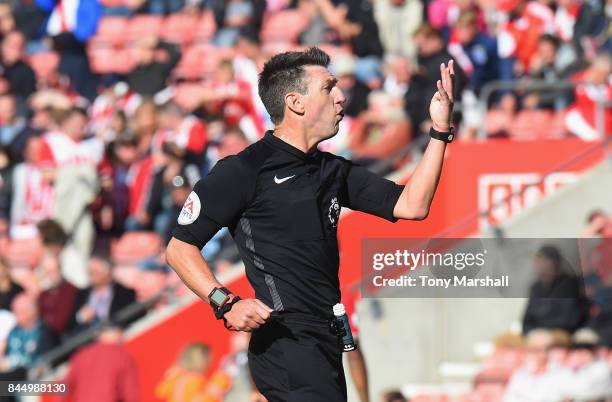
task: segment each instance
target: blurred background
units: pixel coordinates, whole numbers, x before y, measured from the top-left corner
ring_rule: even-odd
[[[331,69],[348,100],[339,134],[319,148],[350,158],[398,182],[407,182],[428,140],[428,109],[441,63],[454,58],[457,84],[454,122],[459,138],[449,147],[437,196],[427,221],[393,223],[345,210],[339,228],[343,293],[362,352],[346,354],[350,402],[520,401],[603,401],[612,398],[610,367],[612,363],[612,253],[607,242],[612,236],[612,169],[609,150],[612,127],[611,1],[598,0],[2,0],[0,8],[0,380],[39,379],[67,381],[73,391],[72,401],[261,401],[250,383],[246,358],[248,335],[226,331],[203,302],[196,299],[164,263],[163,250],[189,189],[221,158],[239,152],[273,127],[257,94],[257,72],[272,54],[318,45],[332,56]],[[516,263],[533,268],[527,281],[534,282],[528,299],[443,299],[360,298],[362,238],[488,237],[532,239],[515,255]],[[242,297],[252,294],[228,230],[221,230],[201,252],[224,283]],[[579,257],[567,254],[557,238],[599,238],[581,253],[584,287],[578,286],[561,262]]]

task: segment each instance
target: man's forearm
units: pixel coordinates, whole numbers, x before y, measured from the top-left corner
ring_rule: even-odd
[[[435,139],[431,139],[422,158],[410,179],[408,184],[402,193],[394,211],[394,215],[398,218],[409,219],[424,219],[427,215],[440,178],[443,162],[446,143]]]
[[[210,267],[201,255],[200,250],[196,247],[190,244],[174,238],[172,238],[166,250],[166,260],[168,264],[178,275],[185,284],[197,295],[208,303],[208,296],[214,288],[222,286],[215,277]]]

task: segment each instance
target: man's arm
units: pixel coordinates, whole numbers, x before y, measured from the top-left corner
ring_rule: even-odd
[[[250,186],[255,182],[241,166],[240,159],[234,156],[223,159],[216,164],[208,175],[197,183],[185,203],[173,232],[173,236],[166,249],[166,261],[174,269],[185,284],[204,301],[209,302],[208,297],[214,288],[222,286],[211,271],[210,267],[201,255],[200,250],[221,228],[233,225],[247,206],[251,191]],[[251,331],[257,328],[270,318],[271,309],[262,302],[255,299],[239,300],[224,317],[229,325],[238,330]],[[241,186],[234,185],[235,182],[241,182]]]
[[[215,287],[222,287],[222,284],[217,280],[212,272],[210,267],[201,255],[200,251],[196,246],[173,237],[168,244],[166,251],[166,260],[168,264],[177,274],[185,284],[199,297],[209,303],[208,296]]]
[[[168,264],[178,275],[185,284],[201,299],[209,303],[208,296],[215,287],[222,287],[221,283],[217,280],[208,264],[201,255],[200,250],[193,245],[173,237],[168,244],[166,251],[166,260]],[[258,299],[245,299],[237,302],[225,316],[228,324],[238,330],[249,332],[264,324],[270,317],[271,309]]]
[[[421,220],[427,217],[441,174],[446,143],[436,139],[431,139],[423,156],[409,182],[402,192],[393,210],[393,216],[399,219]],[[441,79],[437,81],[438,91],[434,94],[430,106],[430,114],[434,129],[440,132],[450,132],[450,127],[454,100],[453,95],[453,84],[454,70],[452,59],[446,67],[443,63],[440,67]]]
[[[350,374],[356,389],[359,396],[360,402],[369,402],[368,387],[368,379],[367,370],[364,357],[359,346],[357,346],[357,349],[348,353],[347,356]]]

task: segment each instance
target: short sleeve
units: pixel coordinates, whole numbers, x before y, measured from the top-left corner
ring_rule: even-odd
[[[177,220],[177,224],[173,232],[173,237],[201,248],[213,237],[220,228],[230,226],[238,219],[246,208],[252,181],[245,173],[238,156],[231,156],[218,162],[207,176],[197,182],[189,196],[185,202]]]
[[[404,187],[373,173],[365,168],[355,164],[355,163],[348,161],[349,166],[346,181],[346,205],[342,205],[352,209],[374,215],[385,219],[392,222],[398,221],[393,214],[394,208],[404,188]]]

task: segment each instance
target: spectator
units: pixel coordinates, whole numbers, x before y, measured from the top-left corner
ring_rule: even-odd
[[[71,243],[80,254],[82,262],[86,261],[92,250],[95,235],[91,213],[89,206],[94,200],[98,192],[99,180],[96,168],[102,159],[104,145],[99,138],[85,138],[87,134],[86,128],[87,116],[85,111],[75,107],[61,115],[59,119],[60,130],[49,132],[43,136],[43,145],[40,156],[39,162],[43,168],[43,174],[48,175],[53,184],[52,193],[52,200],[46,200],[51,205],[53,218],[64,228],[70,228],[69,238]],[[83,278],[85,265],[81,265]],[[81,284],[83,280],[79,280],[74,283]]]
[[[596,352],[599,340],[598,336],[592,330],[586,329],[581,329],[574,334],[572,341],[571,351],[566,361],[566,365],[572,373],[570,375],[571,381],[566,381],[563,385],[564,396],[566,400],[577,401],[590,401],[603,400],[612,394],[612,369],[605,360],[597,359]]]
[[[199,119],[192,115],[187,115],[175,102],[169,102],[160,108],[159,115],[159,129],[154,138],[154,152],[160,152],[164,146],[170,147],[176,151],[179,156],[189,163],[193,163],[199,166],[203,163],[203,156],[207,141],[206,127]]]
[[[39,296],[38,300],[38,304],[41,317],[44,322],[58,337],[66,333],[71,322],[73,311],[78,290],[69,282],[64,279],[61,272],[61,263],[58,254],[46,254],[42,259],[40,266],[41,274],[41,283],[44,290]]]
[[[226,374],[219,372],[215,372],[210,378],[206,378],[204,374],[208,371],[211,361],[210,348],[204,344],[199,342],[195,342],[186,346],[181,352],[176,364],[168,369],[160,383],[157,386],[155,392],[157,397],[167,402],[185,402],[201,400],[209,402],[219,402],[223,401],[223,396],[229,389],[231,385],[231,379]]]
[[[206,86],[202,92],[200,100],[207,114],[215,116],[222,117],[228,126],[237,126],[241,127],[249,139],[254,142],[262,136],[265,129],[263,122],[259,117],[255,105],[252,100],[252,91],[249,83],[236,78],[231,60],[225,59],[220,62],[215,73],[214,79]]]
[[[159,167],[152,178],[152,183],[147,206],[147,215],[153,224],[153,229],[165,238],[174,226],[178,215],[175,210],[177,206],[174,197],[169,201],[167,196],[172,194],[172,189],[176,188],[177,184],[181,187],[184,185],[192,188],[200,178],[199,169],[191,165],[185,168],[183,162],[178,155],[175,154],[172,149],[166,149],[164,153],[166,161],[164,165]]]
[[[404,57],[391,55],[386,58],[384,72],[385,70],[385,80],[383,86],[384,91],[388,93],[393,97],[403,99],[409,87],[412,73],[412,65],[408,58]]]
[[[13,171],[8,150],[4,147],[0,145],[0,238],[8,236],[10,221],[10,216],[12,196],[13,186]]]
[[[59,223],[51,219],[44,219],[37,224],[37,229],[43,249],[43,254],[48,254],[59,258],[62,275],[67,281],[80,287],[84,287],[88,285],[87,262],[75,247],[69,241],[69,237]]]
[[[13,171],[13,186],[11,208],[10,233],[12,238],[32,238],[36,236],[36,224],[42,220],[52,216],[52,206],[53,188],[48,177],[44,175],[39,165],[39,157],[43,144],[40,137],[34,136],[28,138],[24,152],[24,162],[17,165]]]
[[[213,10],[218,29],[214,39],[216,46],[223,47],[233,47],[238,39],[241,30],[246,29],[252,29],[252,31],[257,33],[260,31],[264,12],[266,7],[265,1],[261,0],[231,0],[227,1],[215,0],[210,0],[208,3]]]
[[[381,398],[381,402],[409,402],[399,390],[391,390],[384,393],[383,394]]]
[[[9,94],[0,95],[0,145],[6,147],[9,153],[11,163],[15,164],[23,161],[23,154],[26,142],[28,137],[34,133],[29,127],[26,119],[18,114],[18,107],[17,102],[14,96]]]
[[[576,74],[572,79],[578,82],[575,89],[575,101],[570,107],[566,115],[565,123],[567,128],[571,133],[584,140],[595,140],[604,138],[612,134],[612,108],[604,106],[605,102],[612,102],[612,83],[610,79],[612,72],[612,57],[608,54],[601,54],[594,59],[590,67],[581,73]],[[602,126],[600,127],[598,121],[601,117]]]
[[[460,66],[466,75],[469,88],[478,94],[483,85],[498,78],[498,72],[499,68],[498,64],[497,45],[496,41],[485,33],[478,31],[476,25],[476,17],[473,12],[469,11],[460,15],[453,31],[448,49],[451,54]]]
[[[24,53],[25,37],[20,32],[14,31],[8,34],[3,38],[1,46],[2,66],[2,78],[7,81],[9,92],[16,96],[19,105],[22,105],[26,100],[36,89],[36,77],[33,70],[24,60]],[[1,116],[4,125],[4,116]]]
[[[179,62],[181,54],[177,46],[168,43],[160,42],[154,37],[147,37],[139,39],[135,45],[135,56],[136,65],[133,70],[128,73],[126,80],[131,90],[143,96],[152,96],[164,89],[166,86],[166,80],[172,70]]]
[[[228,156],[237,154],[247,147],[249,143],[244,133],[239,129],[239,128],[236,127],[227,129],[221,140],[220,144],[218,144],[218,156],[220,160]]]
[[[537,278],[535,283],[531,286],[528,303],[523,318],[523,334],[538,328],[562,329],[572,333],[584,323],[587,316],[589,305],[576,277],[572,277],[562,272],[562,257],[557,247],[546,245],[541,247],[535,256],[533,263]]]
[[[350,54],[341,54],[336,58],[332,64],[332,71],[334,75],[338,80],[337,86],[341,89],[346,99],[343,110],[346,115],[354,118],[367,109],[367,100],[370,90],[367,86],[357,79],[355,75],[356,63],[354,56]]]
[[[537,50],[530,66],[530,77],[553,84],[561,80],[566,78],[567,72],[566,73],[567,66],[563,66],[558,57],[559,49],[561,45],[559,38],[549,34],[543,34],[539,40]],[[539,104],[543,107],[550,108],[554,108],[558,110],[566,108],[570,102],[568,94],[563,91],[556,91],[552,92],[548,92],[550,99]]]
[[[20,372],[25,380],[25,374],[24,369],[32,368],[41,355],[53,348],[56,344],[56,340],[52,333],[40,318],[35,298],[23,293],[16,297],[12,303],[12,311],[16,319],[16,325],[9,334],[7,340],[7,346],[4,358],[0,364],[0,371],[16,374]]]
[[[510,92],[503,95],[494,107],[494,108],[488,111],[486,116],[485,127],[486,133],[489,138],[509,137],[511,133],[510,129],[517,112],[517,103],[516,96]]]
[[[541,329],[531,331],[527,335],[526,344],[527,352],[525,364],[513,373],[509,381],[503,398],[503,402],[526,402],[561,401],[563,393],[562,388],[568,379],[562,369],[555,368],[551,368],[549,364],[549,352],[555,342],[551,332]]]
[[[417,67],[415,73],[412,75],[410,85],[405,96],[405,110],[410,119],[412,126],[417,133],[427,132],[429,128],[427,123],[429,118],[428,112],[429,104],[427,99],[430,99],[437,90],[436,86],[436,82],[439,76],[440,65],[449,61],[453,57],[445,50],[445,44],[440,33],[427,24],[422,24],[415,33],[414,39],[417,49]],[[462,68],[455,61],[454,65],[455,75],[455,99],[459,99],[464,81]]]
[[[14,315],[10,310],[0,309],[0,356],[4,356],[6,348],[6,343],[8,336],[10,332],[16,324],[16,320]]]
[[[70,360],[68,372],[64,380],[67,385],[68,393],[60,400],[65,401],[69,400],[83,402],[139,402],[138,369],[135,360],[122,345],[123,332],[119,326],[106,323],[101,330],[95,343],[84,347],[77,352]]]
[[[374,15],[379,28],[380,36],[386,54],[388,54],[406,57],[412,61],[416,61],[416,49],[413,41],[409,40],[413,35],[417,28],[422,24],[423,12],[423,2],[415,0],[380,0],[374,2]]]
[[[77,91],[82,97],[87,98],[90,102],[95,99],[97,87],[97,80],[95,75],[91,72],[85,46],[86,42],[96,31],[101,14],[101,6],[98,0],[78,0],[71,2],[69,6],[58,0],[35,0],[36,5],[41,9],[50,14],[45,27],[46,33],[52,38],[54,49],[60,53],[60,62],[58,68],[59,73],[68,76],[73,89]]]
[[[500,79],[511,80],[516,76],[520,76],[529,71],[532,59],[536,52],[540,36],[545,32],[553,31],[553,22],[554,16],[552,10],[544,4],[536,1],[516,0],[496,0],[496,6],[503,14],[504,22],[499,26],[498,41],[498,50],[500,59]]]
[[[124,308],[136,302],[136,296],[134,290],[125,287],[118,283],[114,282],[112,275],[112,268],[109,262],[101,258],[95,256],[90,259],[89,266],[89,274],[91,286],[80,291],[77,296],[75,304],[75,309],[73,317],[73,326],[82,329],[95,324],[116,319],[116,314]],[[119,324],[126,324],[129,322],[116,322]]]
[[[7,260],[2,256],[0,256],[0,310],[9,310],[13,301],[17,295],[21,293],[24,289],[19,285],[12,280],[10,273],[10,266]]]
[[[366,111],[360,114],[353,124],[350,135],[350,149],[352,153],[352,158],[358,160],[365,165],[388,158],[398,150],[403,148],[410,142],[412,135],[412,128],[402,109],[402,102],[394,99],[389,95],[383,92],[372,92],[368,98],[369,107]]]

